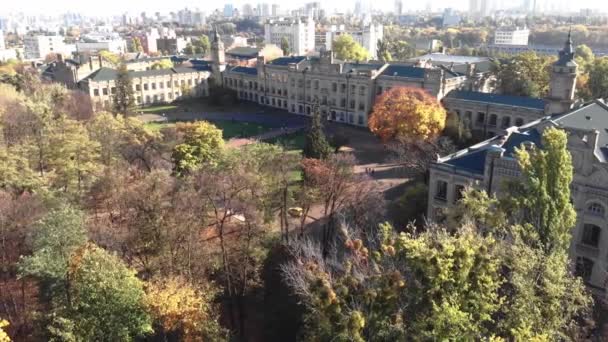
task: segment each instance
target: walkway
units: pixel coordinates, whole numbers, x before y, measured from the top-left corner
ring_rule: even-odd
[[[259,141],[263,141],[272,139],[278,137],[291,134],[297,132],[306,128],[306,126],[296,126],[294,127],[277,129],[255,136],[247,138],[234,138],[229,140],[227,145],[231,147],[238,147],[247,145],[255,143]]]

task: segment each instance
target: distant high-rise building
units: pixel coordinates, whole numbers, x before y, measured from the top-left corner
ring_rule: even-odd
[[[271,14],[271,12],[270,7],[268,3],[263,3],[261,7],[261,16],[265,17],[269,17]]]
[[[283,38],[286,38],[289,43],[290,49],[293,54],[300,55],[304,55],[315,50],[315,23],[313,19],[309,17],[302,21],[298,16],[294,19],[268,20],[265,25],[265,43],[280,46]]]
[[[394,8],[395,15],[402,15],[403,13],[403,1],[401,0],[395,0],[394,7]]]
[[[223,13],[224,17],[233,17],[234,13],[234,6],[231,4],[225,4],[224,6]]]
[[[280,6],[277,4],[273,4],[272,7],[272,13],[271,13],[273,17],[275,17],[279,15],[280,13]]]
[[[252,17],[255,15],[254,10],[251,4],[247,3],[248,4],[243,5],[242,11],[242,15],[245,17]]]
[[[383,25],[379,24],[371,24],[360,30],[345,30],[344,25],[337,26],[333,24],[331,27],[325,34],[323,41],[325,42],[325,48],[328,50],[333,50],[333,40],[334,42],[339,35],[349,35],[369,52],[369,56],[373,59],[377,59],[377,43],[383,39]]]

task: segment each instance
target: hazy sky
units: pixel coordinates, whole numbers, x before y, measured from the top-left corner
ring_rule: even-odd
[[[85,1],[63,0],[28,0],[23,2],[12,0],[5,0],[0,7],[0,13],[5,14],[15,11],[21,11],[31,13],[41,13],[54,14],[68,11],[81,12],[87,14],[98,14],[102,15],[119,14],[126,11],[136,13],[144,11],[151,13],[158,11],[163,12],[175,11],[185,7],[198,8],[208,13],[212,12],[216,8],[221,8],[226,3],[232,3],[238,8],[247,3],[255,4],[259,2],[276,3],[283,7],[296,7],[306,2],[305,0],[268,0],[258,1],[238,0],[234,1],[218,0],[200,0],[196,1],[188,0],[107,0]],[[431,2],[433,9],[448,7],[465,10],[468,5],[468,0],[403,0],[404,9],[418,10],[425,8],[427,1]],[[600,9],[608,12],[608,0],[579,0],[575,2],[568,0],[536,0],[540,2],[546,1],[551,3],[562,2],[573,9],[584,8]],[[355,0],[321,0],[322,6],[343,10],[348,9],[353,10]],[[394,0],[372,0],[374,8],[391,11],[394,7]],[[507,6],[512,6],[524,0],[489,0]]]

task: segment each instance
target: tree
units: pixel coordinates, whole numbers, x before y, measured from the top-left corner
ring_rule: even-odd
[[[545,95],[549,90],[550,70],[554,58],[550,57],[539,55],[532,51],[519,54],[512,58],[507,60],[497,60],[493,66],[493,72],[497,80],[497,87],[505,94],[520,96],[541,97]]]
[[[168,69],[173,68],[174,64],[173,66],[172,60],[164,58],[166,59],[161,59],[161,60],[154,63],[151,67],[151,69],[155,70],[158,69]]]
[[[336,58],[347,61],[366,61],[369,57],[367,50],[354,40],[352,36],[345,34],[341,35],[333,41],[332,48],[336,56]]]
[[[408,59],[416,56],[416,49],[410,45],[406,41],[400,40],[395,42],[390,43],[389,47],[390,49],[390,53],[393,59],[399,61],[404,61]]]
[[[136,37],[132,38],[132,51],[130,52],[143,52],[143,49],[140,38],[139,37]]]
[[[156,279],[147,285],[145,300],[146,308],[151,315],[157,327],[156,334],[162,333],[165,338],[169,336],[184,341],[218,341],[225,337],[225,333],[218,323],[218,316],[213,301],[218,291],[215,287],[209,284],[199,289],[180,277],[170,277],[162,279]]]
[[[523,174],[524,181],[511,186],[516,196],[512,196],[514,208],[519,209],[519,222],[535,229],[543,248],[548,252],[556,249],[564,251],[568,248],[571,236],[571,230],[576,224],[576,213],[571,202],[570,187],[573,177],[572,159],[567,147],[568,139],[565,131],[554,128],[548,128],[543,132],[542,141],[542,148],[518,149],[516,153],[519,166]]]
[[[591,98],[608,98],[608,59],[606,56],[601,58],[596,58],[590,68],[589,72],[588,87],[591,94]]]
[[[417,141],[429,141],[437,137],[442,131],[445,125],[446,117],[446,111],[437,100],[423,89],[413,88],[396,87],[384,93],[378,97],[372,111],[368,125],[373,133],[385,141],[401,138]]]
[[[4,330],[5,327],[9,326],[9,324],[6,320],[0,319],[0,342],[10,342],[11,340],[7,333]]]
[[[200,121],[192,123],[179,123],[175,126],[177,131],[182,137],[182,142],[174,147],[172,155],[172,159],[174,163],[174,171],[179,174],[187,173],[194,170],[204,163],[216,163],[224,145],[221,130],[211,123],[204,121]]]
[[[288,56],[290,53],[290,48],[289,39],[288,41],[287,37],[282,37],[280,44],[280,47],[283,52],[284,57],[285,56]]]
[[[115,113],[119,113],[125,115],[130,115],[135,107],[135,100],[133,88],[131,78],[127,69],[126,64],[122,64],[118,69],[117,73],[117,77],[115,83],[116,92],[113,98],[113,107]]]
[[[311,120],[311,124],[306,134],[305,141],[305,145],[303,151],[303,155],[307,158],[324,159],[328,157],[331,152],[331,148],[325,136],[323,129],[322,120],[320,110],[318,105],[315,105]]]
[[[187,55],[191,55],[195,54],[195,50],[194,46],[190,43],[187,43],[186,47],[183,49],[183,53]]]
[[[193,45],[196,50],[195,52],[201,54],[206,55],[209,53],[210,49],[210,43],[209,39],[207,35],[201,35],[198,40],[193,41]]]
[[[595,58],[595,57],[591,48],[584,44],[581,44],[576,47],[575,51],[576,61],[579,66],[581,72],[584,73],[588,71],[588,69],[592,64]]]
[[[111,52],[106,50],[103,50],[99,52],[99,55],[107,61],[111,63],[116,66],[119,66],[121,61],[121,57]]]
[[[383,40],[378,40],[377,47],[377,55],[379,60],[386,63],[392,61],[392,56],[389,50],[389,44],[387,41]]]
[[[38,280],[43,298],[49,301],[54,298],[64,305],[72,304],[71,292],[71,281],[68,275],[68,265],[73,252],[87,242],[86,232],[84,228],[83,213],[69,206],[65,206],[51,211],[34,226],[32,246],[33,254],[22,259],[19,268],[19,273],[23,276],[30,276]]]
[[[127,267],[119,258],[92,244],[87,244],[73,253],[68,268],[68,276],[72,285],[71,289],[73,304],[71,310],[67,310],[67,317],[74,322],[76,334],[83,340],[112,341],[130,341],[137,337],[142,336],[151,332],[151,320],[145,309],[143,283],[135,276],[135,272]]]

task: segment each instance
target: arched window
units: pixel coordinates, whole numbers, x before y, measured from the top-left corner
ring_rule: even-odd
[[[517,118],[515,121],[515,125],[518,126],[522,126],[524,124],[524,120],[521,118]]]
[[[508,116],[506,116],[502,118],[502,120],[501,127],[504,128],[508,128],[510,125],[510,117]]]
[[[602,216],[602,218],[605,214],[605,209],[603,205],[599,203],[595,202],[591,202],[587,207],[587,213],[592,214],[590,215]]]

